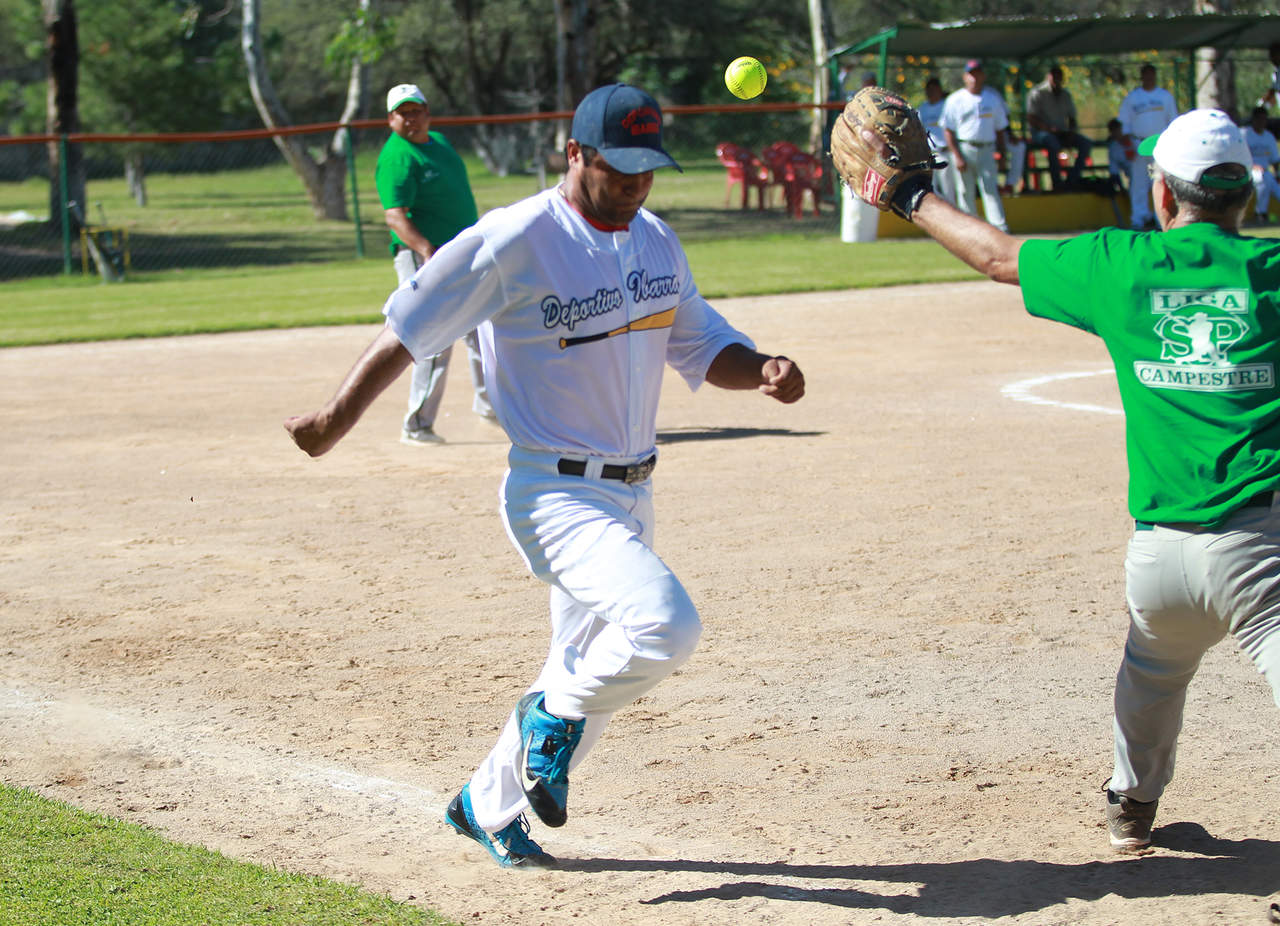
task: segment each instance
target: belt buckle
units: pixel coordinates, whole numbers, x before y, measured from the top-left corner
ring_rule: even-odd
[[[626,466],[624,478],[624,482],[628,484],[644,481],[649,478],[656,466],[656,457],[650,457],[644,461]]]

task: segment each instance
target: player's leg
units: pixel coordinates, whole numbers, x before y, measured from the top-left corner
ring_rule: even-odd
[[[979,158],[978,185],[981,193],[985,217],[987,222],[1003,231],[1009,231],[999,189],[998,168],[993,147],[982,148]]]
[[[958,209],[968,214],[977,215],[977,161],[979,148],[960,142],[960,152],[966,161],[963,170],[954,169],[956,204]]]
[[[434,433],[434,422],[438,414],[443,397],[448,366],[452,351],[451,345],[443,351],[412,366],[408,410],[403,422],[403,439],[408,442],[425,443],[439,442],[440,438]]]
[[[1114,767],[1110,788],[1115,792],[1141,802],[1157,801],[1174,774],[1177,740],[1181,729],[1187,689],[1204,653],[1228,632],[1224,619],[1204,611],[1210,564],[1205,549],[1219,536],[1158,527],[1134,532],[1126,557],[1126,590],[1130,613],[1130,627],[1114,693]]]
[[[408,443],[434,443],[440,440],[434,433],[433,426],[443,394],[444,380],[451,348],[446,351],[412,367],[407,413],[402,424],[402,440]],[[393,259],[398,282],[402,285],[415,274],[422,262],[418,254],[410,249],[400,246]]]
[[[1220,560],[1214,563],[1215,591],[1219,600],[1230,603],[1229,611],[1230,631],[1240,648],[1251,660],[1271,686],[1275,702],[1280,708],[1280,511],[1263,508],[1248,508],[1243,510],[1226,525],[1239,532],[1230,544],[1222,544],[1214,551]]]
[[[552,641],[546,664],[530,691],[538,697],[522,699],[497,744],[470,782],[477,818],[486,828],[498,826],[520,814],[532,793],[534,809],[551,825],[563,823],[568,773],[595,743],[613,713],[653,688],[691,656],[701,630],[697,612],[680,582],[651,548],[653,509],[649,484],[563,476],[556,472],[556,457],[512,449],[512,465],[503,484],[503,512],[508,532],[535,575],[552,585]],[[538,786],[523,779],[530,754],[555,752],[543,789],[559,806],[540,806]],[[531,749],[528,739],[551,739],[554,749]]]
[[[473,411],[485,418],[494,419],[495,415],[487,393],[487,388],[484,377],[483,365],[476,332],[474,330],[466,334],[463,339],[467,350],[469,370],[474,393],[473,404]]]

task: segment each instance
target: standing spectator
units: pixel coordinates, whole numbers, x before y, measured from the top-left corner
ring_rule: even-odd
[[[1244,129],[1244,137],[1252,159],[1252,177],[1255,194],[1255,220],[1263,225],[1269,221],[1268,207],[1272,194],[1280,198],[1280,186],[1275,173],[1280,162],[1280,150],[1277,145],[1277,139],[1267,127],[1267,109],[1259,105],[1252,112],[1250,124]]]
[[[1059,154],[1065,148],[1074,148],[1077,156],[1066,178],[1067,187],[1079,186],[1082,176],[1082,170],[1090,154],[1093,142],[1078,132],[1077,111],[1071,93],[1066,89],[1062,69],[1054,65],[1043,81],[1035,86],[1029,94],[1027,118],[1032,128],[1030,139],[1031,146],[1046,149],[1052,189],[1057,192],[1064,187]]]
[[[1274,106],[1280,106],[1280,42],[1273,42],[1269,48],[1268,55],[1273,68],[1268,88],[1256,104],[1268,109]],[[1275,123],[1279,120],[1270,120],[1268,127],[1273,133],[1279,130]]]
[[[1108,163],[1110,184],[1113,192],[1125,192],[1131,184],[1131,174],[1132,166],[1137,156],[1137,152],[1130,136],[1124,134],[1121,121],[1117,118],[1113,118],[1107,123],[1108,135]]]
[[[965,65],[964,86],[947,97],[942,118],[942,123],[956,174],[957,207],[971,215],[977,215],[976,193],[980,190],[986,221],[1003,231],[1009,230],[1000,197],[995,150],[1005,151],[1008,122],[1004,102],[994,90],[985,86],[985,74],[981,60],[971,59]]]
[[[400,84],[389,90],[387,98],[388,120],[392,133],[378,156],[375,176],[377,189],[391,237],[390,248],[399,282],[403,285],[439,248],[477,220],[477,210],[463,161],[441,133],[430,131],[430,110],[424,94],[415,84]],[[401,441],[412,445],[444,442],[433,427],[443,396],[447,369],[452,350],[451,346],[412,365],[408,413],[403,421]],[[473,411],[487,418],[495,418],[488,400],[475,331],[465,335],[474,392]]]
[[[924,88],[926,100],[918,108],[918,113],[934,147],[940,153],[947,153],[947,140],[941,121],[943,111],[945,104],[945,97],[939,78],[930,76]],[[955,167],[949,163],[946,167],[935,170],[933,174],[933,187],[936,192],[950,203],[955,204]]]
[[[1133,89],[1121,103],[1119,115],[1124,133],[1129,136],[1135,148],[1140,147],[1143,140],[1159,134],[1177,117],[1177,108],[1173,97],[1168,91],[1156,86],[1156,68],[1148,62],[1142,66],[1140,73],[1140,86]],[[1151,181],[1149,170],[1153,163],[1152,156],[1139,154],[1133,162],[1130,178],[1130,225],[1135,230],[1156,228],[1156,221],[1151,202]]]

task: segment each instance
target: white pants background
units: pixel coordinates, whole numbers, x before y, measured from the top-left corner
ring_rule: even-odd
[[[412,369],[407,413],[402,428],[407,431],[433,427],[443,398],[447,370],[452,351],[451,347],[419,363],[415,362]],[[469,368],[474,391],[473,411],[485,417],[493,417],[494,413],[488,399],[483,374],[482,361],[475,332],[471,331],[463,338],[468,354]],[[410,249],[401,247],[393,258],[399,284],[403,283],[413,275],[421,264],[418,254]]]
[[[566,719],[585,719],[583,735],[569,767],[576,767],[600,737],[613,713],[649,691],[692,655],[702,628],[695,607],[680,582],[652,549],[653,509],[650,481],[631,484],[599,478],[601,464],[637,461],[589,459],[586,477],[562,476],[555,470],[559,456],[512,448],[501,492],[503,515],[508,534],[533,573],[551,587],[551,642],[546,664],[527,691],[545,691],[545,709]],[[529,806],[520,784],[517,760],[520,738],[513,711],[493,749],[469,782],[476,821],[488,831],[500,830]]]
[[[1252,176],[1255,193],[1255,200],[1254,209],[1257,214],[1267,214],[1270,198],[1274,195],[1280,198],[1280,182],[1272,171],[1263,166],[1255,164],[1252,168]]]
[[[1007,222],[999,192],[999,182],[994,143],[978,145],[969,142],[958,141],[959,150],[966,163],[965,169],[958,172],[956,187],[957,208],[971,215],[977,215],[977,192],[981,194],[985,217],[987,222],[1004,231],[1008,230]]]
[[[1155,160],[1150,156],[1137,155],[1131,163],[1130,170],[1130,227],[1136,229],[1141,229],[1146,223],[1155,219],[1151,203],[1151,192],[1152,184],[1148,168]]]
[[[1276,703],[1280,707],[1280,509],[1245,508],[1216,530],[1188,531],[1159,526],[1133,533],[1126,556],[1126,588],[1131,618],[1129,633],[1115,688],[1114,765],[1110,789],[1140,801],[1157,800],[1173,777],[1178,734],[1181,729],[1187,689],[1206,651],[1229,633],[1271,685]],[[1274,727],[1266,727],[1260,735],[1275,736]]]

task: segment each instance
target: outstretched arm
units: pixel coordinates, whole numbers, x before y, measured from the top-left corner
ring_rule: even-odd
[[[353,427],[371,404],[412,362],[412,357],[390,328],[384,328],[359,358],[332,398],[321,408],[308,414],[289,418],[283,424],[297,446],[312,457],[317,457],[327,452]]]
[[[985,221],[960,211],[934,193],[925,194],[911,221],[932,237],[955,256],[994,281],[1016,285],[1019,281],[1018,272],[1018,257],[1022,241],[996,228]]]
[[[723,349],[712,362],[706,374],[706,381],[717,387],[732,390],[755,389],[787,405],[799,400],[805,392],[804,376],[794,362],[783,356],[771,356],[752,350],[736,342]]]

